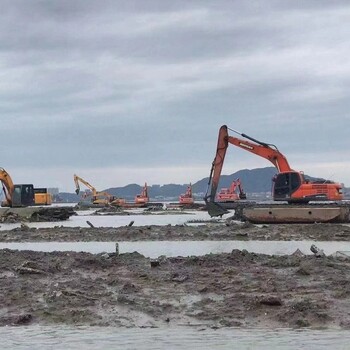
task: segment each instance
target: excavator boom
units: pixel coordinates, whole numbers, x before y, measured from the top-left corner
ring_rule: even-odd
[[[14,184],[11,177],[7,171],[3,168],[0,168],[0,181],[2,182],[4,190],[6,201],[4,204],[5,206],[5,203],[10,204],[12,201],[12,194],[14,190]]]

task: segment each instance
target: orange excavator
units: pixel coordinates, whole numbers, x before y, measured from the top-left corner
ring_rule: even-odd
[[[231,186],[228,188],[222,188],[217,195],[216,200],[219,202],[234,202],[238,200],[243,200],[247,199],[246,193],[244,192],[240,179],[237,179],[232,181]]]
[[[215,205],[215,197],[228,145],[230,144],[269,160],[276,168],[278,172],[273,179],[272,196],[274,201],[287,201],[289,204],[294,203],[307,203],[310,201],[337,201],[343,199],[342,188],[341,184],[326,180],[318,181],[313,181],[307,180],[302,172],[296,171],[291,168],[286,158],[278,149],[275,145],[262,142],[255,139],[245,134],[232,129],[229,129],[235,133],[243,137],[243,139],[228,135],[228,126],[222,125],[219,131],[218,141],[216,153],[210,173],[207,192],[204,199],[207,204],[209,214],[213,216],[221,215],[226,212],[222,207],[220,212],[219,205]]]
[[[78,195],[80,191],[80,187],[79,182],[80,182],[86,186],[91,192],[92,198],[92,204],[115,205],[120,205],[125,203],[125,199],[117,198],[105,191],[97,191],[95,187],[93,186],[88,182],[82,178],[74,174],[74,181],[76,189],[75,191]],[[85,192],[82,197],[85,198],[89,196],[89,193]]]
[[[14,184],[10,175],[4,168],[0,168],[0,180],[2,183],[3,189],[5,196],[5,200],[1,204],[2,207],[24,207],[36,205],[50,205],[52,202],[52,196],[48,192],[46,188],[34,188],[33,184]]]
[[[149,202],[149,198],[148,193],[147,183],[146,182],[142,190],[141,194],[136,195],[135,198],[135,203],[138,204],[147,204]]]
[[[194,203],[194,200],[192,194],[192,186],[193,185],[189,184],[185,193],[186,194],[181,194],[179,197],[179,203],[183,205],[189,205]]]

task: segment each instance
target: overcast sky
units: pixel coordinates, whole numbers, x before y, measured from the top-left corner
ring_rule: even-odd
[[[346,1],[275,1],[133,0],[53,0],[34,1],[0,0],[0,73],[1,165],[9,172],[16,183],[34,183],[36,187],[51,186],[74,192],[73,173],[78,174],[99,189],[135,183],[161,184],[194,182],[209,175],[211,163],[215,154],[218,130],[223,123],[265,142],[276,144],[287,157],[292,167],[313,176],[325,177],[350,185],[350,101],[350,3]],[[223,173],[228,174],[241,169],[271,166],[268,161],[232,146],[228,151]]]

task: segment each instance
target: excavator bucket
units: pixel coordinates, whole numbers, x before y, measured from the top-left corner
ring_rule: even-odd
[[[247,198],[246,194],[242,192],[242,193],[239,194],[239,198],[242,200],[246,200]]]
[[[206,202],[207,210],[209,214],[211,217],[220,216],[220,217],[225,214],[229,213],[229,211],[217,203],[208,201],[210,202]]]

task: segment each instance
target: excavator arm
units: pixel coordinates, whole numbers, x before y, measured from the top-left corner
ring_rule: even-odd
[[[209,177],[207,192],[204,199],[208,206],[208,202],[214,202],[222,169],[224,162],[228,145],[228,135],[227,126],[225,125],[220,128],[219,133],[217,146],[216,153],[215,157],[213,161]],[[210,195],[208,193],[210,187]]]
[[[74,175],[74,181],[76,189],[75,191],[78,195],[80,191],[80,187],[79,182],[80,182],[90,189],[92,192],[92,194],[95,198],[97,192],[95,188],[89,183],[85,180],[75,174]]]
[[[243,187],[239,178],[235,181],[235,188],[238,187],[239,193],[239,198],[242,199],[247,199],[246,193],[244,192]]]
[[[12,202],[12,195],[14,188],[14,184],[11,177],[5,169],[1,168],[0,169],[0,181],[1,181],[3,186],[7,204],[11,204]]]

